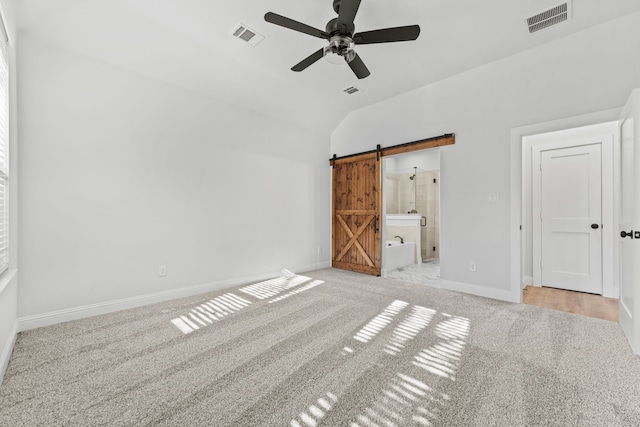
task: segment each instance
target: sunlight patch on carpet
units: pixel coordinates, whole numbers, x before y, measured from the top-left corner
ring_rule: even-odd
[[[318,399],[316,403],[309,405],[306,411],[301,412],[296,418],[290,421],[290,427],[314,427],[318,425],[318,422],[326,416],[327,412],[331,410],[335,405],[337,401],[337,397],[331,392],[327,392],[324,396]]]
[[[269,303],[274,303],[290,297],[291,296],[295,295],[315,287],[324,283],[324,281],[320,280],[315,280],[310,283],[306,285],[289,292],[286,294],[280,296],[269,301]]]
[[[406,343],[412,340],[423,330],[428,326],[436,312],[435,310],[419,306],[413,306],[410,313],[394,330],[390,342],[386,345],[385,352],[392,355],[395,355],[404,349]]]
[[[312,280],[311,278],[299,275],[287,275],[285,276],[279,277],[240,288],[239,291],[261,300],[273,297],[287,290],[303,284]]]
[[[384,328],[390,324],[396,315],[405,308],[408,304],[407,302],[396,300],[389,305],[384,311],[376,316],[353,337],[354,339],[363,343],[367,343],[377,336]]]
[[[195,307],[189,313],[170,320],[180,331],[186,334],[207,326],[219,320],[228,315],[238,311],[250,305],[251,302],[232,293],[226,293],[203,303]]]
[[[381,426],[396,427],[407,425],[409,419],[415,424],[431,426],[436,418],[440,410],[450,399],[448,395],[440,392],[414,376],[403,373],[398,373],[382,391],[379,397],[369,406],[365,408],[361,414],[357,416],[357,422],[350,422],[350,427],[377,427]]]
[[[466,340],[470,330],[470,320],[466,318],[442,314],[447,318],[436,326],[436,335],[441,341],[421,351],[419,355],[415,356],[413,364],[435,375],[455,381],[455,375],[465,346]]]
[[[188,313],[170,320],[182,333],[187,334],[210,325],[226,316],[236,312],[250,305],[251,302],[232,293],[226,293],[195,307]],[[272,299],[268,303],[274,303],[311,289],[326,282],[319,280],[314,280],[305,276],[296,275],[283,269],[286,275],[240,288],[239,291],[261,300],[270,298],[290,289],[295,288],[287,293]]]
[[[428,326],[437,314],[439,321],[432,327],[438,340],[435,344],[419,351],[411,361],[412,365],[422,369],[409,376],[408,371],[400,372],[384,386],[376,399],[361,410],[355,421],[350,423],[350,427],[399,427],[408,424],[426,426],[432,426],[443,408],[451,398],[446,394],[428,384],[438,384],[444,379],[455,381],[455,376],[460,365],[464,348],[470,331],[471,322],[468,318],[442,313],[414,305],[414,309],[396,329],[399,332],[385,350],[388,354],[395,355],[405,347],[393,344],[402,340],[412,339]],[[408,328],[399,328],[403,325],[412,325]]]

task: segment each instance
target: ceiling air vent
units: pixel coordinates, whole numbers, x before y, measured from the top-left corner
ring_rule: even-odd
[[[344,89],[343,90],[344,92],[350,95],[352,95],[360,91],[361,90],[353,86],[352,86]]]
[[[253,47],[260,43],[265,37],[264,36],[249,28],[245,24],[240,23],[234,28],[231,34],[235,37],[246,42]]]
[[[531,17],[527,19],[528,28],[530,33],[533,33],[565,21],[571,18],[571,2],[567,2],[562,4]]]

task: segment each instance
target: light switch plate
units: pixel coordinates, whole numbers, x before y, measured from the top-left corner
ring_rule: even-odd
[[[498,193],[488,193],[487,196],[487,202],[490,203],[499,203],[500,199],[500,194]]]

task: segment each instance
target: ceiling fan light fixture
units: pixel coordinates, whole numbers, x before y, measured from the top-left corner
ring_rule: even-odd
[[[329,40],[329,45],[323,49],[323,56],[327,62],[337,65],[342,65],[350,62],[355,58],[356,54],[354,47],[355,45],[352,39],[344,36],[336,35]]]

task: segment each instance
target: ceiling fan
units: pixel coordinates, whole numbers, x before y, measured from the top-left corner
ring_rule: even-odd
[[[420,33],[420,27],[416,25],[390,28],[355,33],[354,20],[362,0],[333,0],[333,9],[339,16],[327,22],[325,31],[315,28],[291,19],[271,12],[265,13],[265,20],[271,23],[329,41],[329,45],[315,52],[294,66],[292,70],[298,72],[302,71],[323,57],[331,54],[340,56],[344,59],[358,78],[362,79],[370,75],[369,70],[354,49],[354,45],[395,42],[416,40]]]

